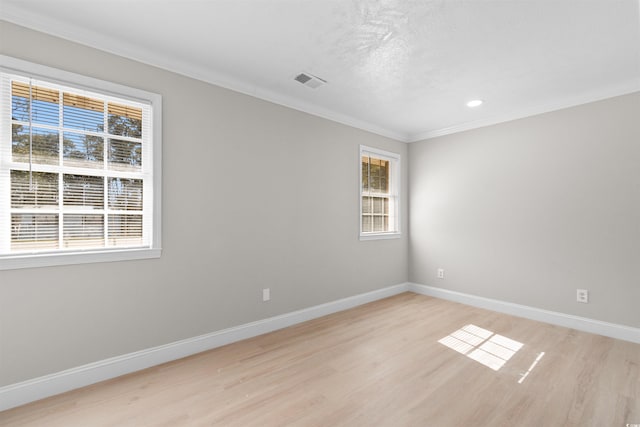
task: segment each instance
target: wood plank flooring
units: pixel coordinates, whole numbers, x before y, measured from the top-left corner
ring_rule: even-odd
[[[0,426],[94,427],[109,426],[419,426],[617,426],[640,422],[640,345],[510,316],[411,293],[406,293],[369,304],[74,391],[0,413]]]

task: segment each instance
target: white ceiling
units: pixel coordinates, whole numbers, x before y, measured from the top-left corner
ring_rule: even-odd
[[[232,89],[404,141],[412,141],[507,120],[640,90],[640,0],[441,0],[435,1],[389,0],[0,0],[2,19],[171,70]],[[301,70],[328,80],[328,84],[314,90],[292,80]],[[464,103],[478,97],[486,102],[476,109],[467,108]]]

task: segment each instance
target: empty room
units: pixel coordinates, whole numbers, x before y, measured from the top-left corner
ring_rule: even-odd
[[[61,427],[152,426],[427,426],[640,426],[640,2],[636,0],[440,0],[436,1],[366,0],[0,0],[0,425]]]

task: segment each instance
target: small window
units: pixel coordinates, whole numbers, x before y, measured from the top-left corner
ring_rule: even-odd
[[[0,78],[0,269],[158,257],[160,253],[160,144],[161,96],[3,56]]]
[[[399,216],[399,190],[400,168],[400,155],[364,146],[360,146],[360,174],[361,178],[360,191],[360,240],[390,238],[400,237]]]

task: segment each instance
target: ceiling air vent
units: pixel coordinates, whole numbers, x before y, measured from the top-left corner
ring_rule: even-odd
[[[293,79],[300,83],[313,89],[315,89],[327,83],[327,81],[323,79],[313,75],[309,73],[300,73]]]

